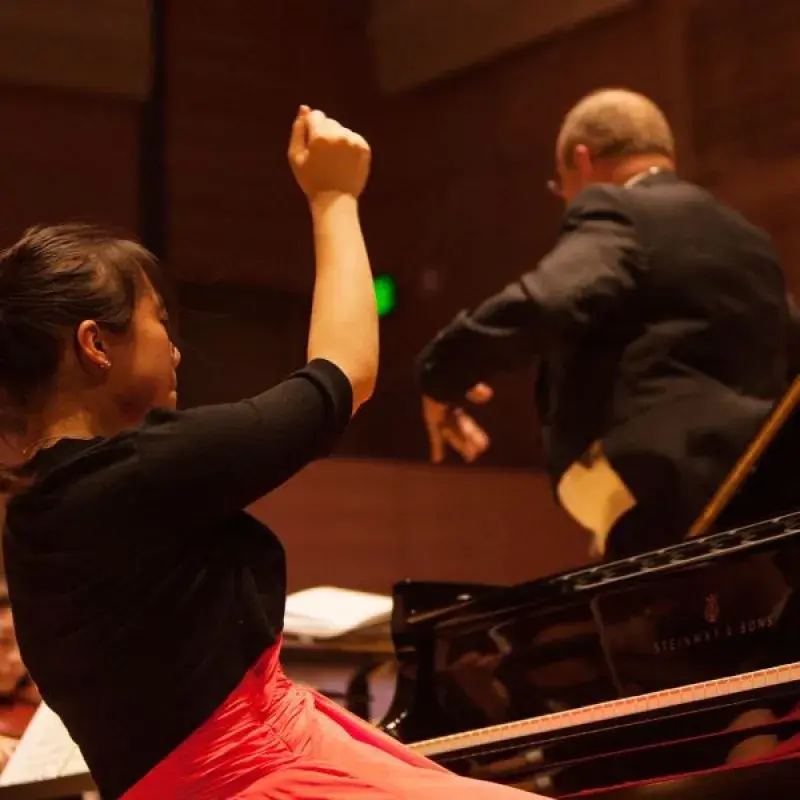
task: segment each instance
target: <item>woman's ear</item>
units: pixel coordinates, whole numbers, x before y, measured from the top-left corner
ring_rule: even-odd
[[[102,332],[98,324],[92,320],[84,320],[78,327],[76,334],[76,346],[79,356],[86,360],[90,364],[100,369],[106,370],[111,366],[102,336]]]

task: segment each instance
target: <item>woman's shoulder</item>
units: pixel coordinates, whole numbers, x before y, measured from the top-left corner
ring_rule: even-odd
[[[68,519],[73,497],[79,497],[81,506],[86,507],[90,501],[101,497],[103,488],[115,474],[128,473],[135,467],[135,436],[128,431],[113,437],[99,437],[88,439],[64,438],[37,452],[26,464],[19,468],[19,472],[27,481],[27,485],[8,502],[8,522],[33,513],[37,515],[57,510],[65,521]],[[98,515],[102,514],[102,508],[96,507]]]
[[[59,475],[66,473],[74,476],[86,471],[90,472],[127,456],[134,450],[134,431],[125,431],[113,437],[97,437],[84,439],[68,438],[60,439],[51,446],[38,452],[24,468],[36,482],[44,481],[54,474]]]

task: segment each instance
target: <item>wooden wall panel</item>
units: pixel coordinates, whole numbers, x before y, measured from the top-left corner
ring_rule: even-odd
[[[250,511],[273,527],[287,547],[291,590],[331,583],[370,591],[387,592],[393,582],[404,578],[478,581],[506,583],[523,581],[562,571],[587,561],[588,538],[548,499],[549,487],[541,474],[510,471],[444,469],[406,463],[333,459],[315,464],[280,490],[255,505]]]
[[[167,155],[169,206],[168,254],[176,271],[186,279],[204,283],[219,280],[307,290],[312,278],[310,228],[303,199],[290,174],[285,155],[290,127],[300,102],[317,106],[348,121],[352,114],[351,103],[360,90],[350,64],[361,66],[358,54],[367,48],[361,32],[358,0],[343,4],[328,0],[315,0],[311,5],[283,0],[256,2],[248,0],[168,0],[167,11],[168,64],[166,73]]]
[[[796,90],[800,72],[800,5],[792,0],[727,0],[723,3],[712,0],[691,0],[687,5],[687,59],[692,80],[689,100],[693,113],[692,139],[698,179],[771,232],[783,254],[788,275],[795,291],[800,290],[800,236],[796,210],[800,201],[800,97]]]
[[[687,33],[689,42],[688,57],[693,80],[691,102],[695,110],[695,125],[692,145],[702,166],[700,177],[709,182],[717,180],[720,173],[728,172],[734,160],[767,161],[796,155],[800,136],[800,98],[794,88],[800,78],[800,5],[790,0],[769,0],[759,3],[748,0],[731,0],[721,3],[710,0],[694,0],[687,8],[689,15]]]
[[[9,244],[27,227],[38,222],[57,222],[76,219],[95,221],[135,233],[138,225],[139,139],[140,106],[132,101],[72,92],[16,87],[0,84],[0,118],[3,122],[0,150],[4,199],[0,216],[0,243]]]
[[[304,363],[309,311],[307,298],[297,294],[256,288],[219,285],[186,284],[181,287],[179,328],[182,357],[180,372],[180,397],[183,406],[235,401],[256,394],[281,380]]]
[[[596,17],[618,11],[637,0],[566,0],[532,3],[528,0],[460,0],[457,4],[447,0],[372,0],[369,31],[378,83],[384,91],[400,91],[418,87],[449,74],[490,61],[498,56],[565,31]]]
[[[148,96],[150,77],[150,39],[149,0],[9,0],[0,3],[0,80],[10,84],[64,89],[123,97],[142,102]]]

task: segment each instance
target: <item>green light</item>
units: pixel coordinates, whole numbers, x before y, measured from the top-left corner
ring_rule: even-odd
[[[374,277],[374,284],[377,306],[378,316],[382,318],[390,314],[395,310],[397,303],[397,287],[394,278],[388,275],[379,275]]]

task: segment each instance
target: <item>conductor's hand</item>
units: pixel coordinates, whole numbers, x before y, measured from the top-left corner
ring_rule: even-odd
[[[300,187],[310,201],[329,195],[346,194],[357,198],[363,190],[369,174],[371,155],[369,145],[362,136],[346,128],[320,111],[301,106],[292,128],[288,152],[289,163]]]
[[[488,434],[463,409],[437,401],[424,395],[422,401],[422,412],[430,445],[430,457],[432,462],[437,464],[443,461],[448,447],[454,450],[467,463],[473,462],[488,449],[490,442]],[[485,404],[494,396],[491,387],[481,383],[472,388],[466,395],[466,399],[475,404]]]

